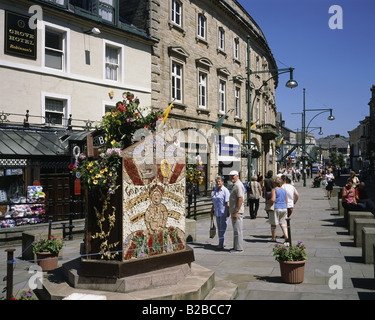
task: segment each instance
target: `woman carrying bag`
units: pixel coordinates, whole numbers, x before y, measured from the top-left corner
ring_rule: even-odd
[[[216,220],[219,240],[218,249],[220,250],[224,248],[225,235],[226,233],[229,215],[229,198],[230,194],[228,189],[224,185],[224,179],[219,175],[216,179],[216,186],[212,194],[212,198],[213,204],[211,210],[211,216],[212,220],[214,214],[216,216]]]

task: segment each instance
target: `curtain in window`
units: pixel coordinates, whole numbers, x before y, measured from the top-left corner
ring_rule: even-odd
[[[114,80],[117,81],[118,69],[118,49],[113,47],[107,46],[106,49],[106,79]]]
[[[114,22],[114,11],[115,3],[114,5],[115,0],[100,0],[99,3],[99,14],[102,18],[103,19],[112,22]]]

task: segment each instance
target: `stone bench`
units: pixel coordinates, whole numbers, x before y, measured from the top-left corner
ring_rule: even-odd
[[[32,245],[35,240],[39,238],[43,239],[47,239],[48,235],[48,230],[44,230],[38,229],[36,230],[31,230],[23,231],[22,234],[22,259],[25,260],[35,260]],[[63,237],[62,231],[60,228],[59,230],[53,229],[51,233],[54,236],[59,239]]]
[[[354,219],[358,218],[359,219],[374,219],[374,215],[371,212],[367,211],[350,211],[348,214],[348,223],[347,227],[349,231],[349,234],[352,235],[354,234]]]
[[[374,252],[373,248],[375,247],[375,228],[371,227],[363,227],[362,230],[362,254],[363,260],[365,264],[373,264],[374,262]]]
[[[186,218],[185,221],[185,240],[187,244],[191,244],[191,242],[195,242],[196,240],[196,220]]]
[[[354,237],[354,243],[356,247],[362,247],[362,240],[363,242],[362,235],[362,228],[365,227],[375,227],[375,219],[366,219],[368,218],[363,219],[359,218],[355,218],[354,221],[354,228],[353,226],[354,233],[353,231]]]
[[[344,207],[342,205],[342,199],[338,199],[338,210],[339,216],[344,216]]]

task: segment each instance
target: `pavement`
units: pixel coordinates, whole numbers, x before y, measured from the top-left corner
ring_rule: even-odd
[[[337,197],[327,198],[325,188],[312,188],[312,179],[307,179],[306,187],[302,186],[302,181],[295,184],[300,196],[293,213],[291,223],[292,242],[303,241],[306,247],[308,258],[305,268],[305,277],[302,284],[286,284],[281,281],[279,265],[272,255],[272,249],[275,244],[271,241],[271,232],[264,206],[264,202],[261,202],[257,218],[251,221],[247,207],[245,212],[244,225],[244,251],[240,253],[231,253],[233,238],[232,225],[229,221],[226,237],[226,246],[224,250],[218,251],[216,247],[218,241],[217,236],[213,239],[209,238],[210,218],[197,219],[196,242],[188,244],[194,249],[195,262],[199,265],[215,272],[215,276],[237,285],[238,289],[236,300],[375,300],[375,290],[374,265],[362,263],[362,248],[355,247],[353,237],[343,225],[343,217],[338,215],[337,206]],[[14,253],[15,262],[13,270],[13,293],[16,297],[23,291],[28,289],[36,275],[34,271],[30,271],[30,266],[34,263],[17,258],[22,256],[22,249],[20,245],[11,245],[0,248],[0,273],[2,280],[7,272],[7,256],[5,249],[11,248],[16,249]],[[67,241],[58,265],[79,257],[81,238]],[[1,291],[6,285],[6,281],[0,281]],[[283,235],[279,226],[277,232],[278,236]],[[1,292],[0,299],[4,299],[6,294]],[[339,286],[342,278],[342,287]]]

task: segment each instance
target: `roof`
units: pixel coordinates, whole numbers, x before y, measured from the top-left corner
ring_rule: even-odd
[[[13,156],[31,157],[54,156],[69,156],[69,140],[79,141],[85,139],[88,133],[87,131],[74,132],[64,131],[45,131],[21,129],[0,129],[0,156]]]

